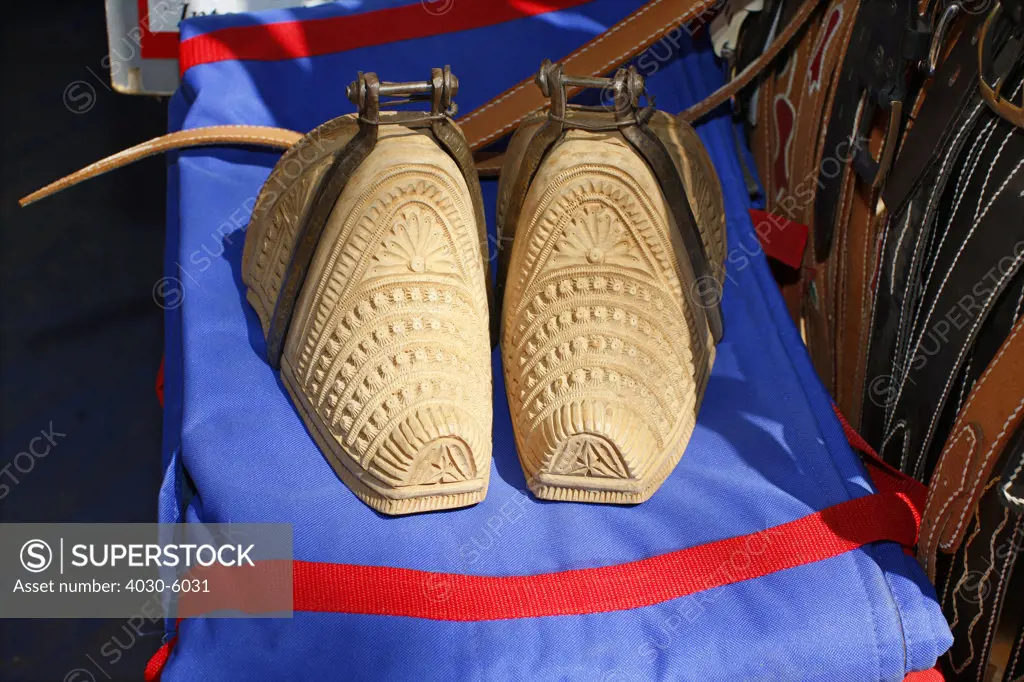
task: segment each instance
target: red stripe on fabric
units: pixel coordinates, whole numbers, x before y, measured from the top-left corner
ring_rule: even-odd
[[[834,557],[869,543],[887,540],[912,546],[917,534],[916,515],[905,496],[897,494],[874,494],[842,503],[765,531],[713,542],[625,564],[528,576],[491,577],[430,572],[388,567],[303,562],[294,561],[294,610],[400,616],[452,621],[477,621],[597,613],[645,607],[702,591]]]
[[[894,541],[911,548],[916,541],[921,514],[906,491],[877,493],[838,504],[794,521],[751,534],[730,538],[624,564],[536,575],[495,577],[431,572],[400,568],[292,561],[294,612],[327,612],[414,617],[450,621],[478,621],[598,613],[639,608],[831,558],[873,542]],[[146,670],[146,682],[157,681],[176,640],[172,639],[153,656]],[[836,411],[851,443],[878,457]],[[879,486],[911,487],[890,474],[892,481]],[[933,682],[937,678],[909,676],[915,682]]]
[[[494,0],[487,2],[436,0],[357,14],[320,19],[228,28],[191,38],[182,42],[179,49],[179,67],[182,74],[193,66],[227,60],[255,60],[264,61],[302,58],[478,28],[585,4],[591,0],[544,0],[540,2],[525,0]]]
[[[178,55],[178,48],[179,34],[175,32],[151,32],[150,27],[148,4],[147,0],[137,0],[140,53],[144,59],[162,58],[175,59]],[[167,6],[164,2],[162,6]]]

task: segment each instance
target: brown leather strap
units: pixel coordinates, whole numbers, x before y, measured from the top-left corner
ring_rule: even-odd
[[[692,0],[686,3],[675,0],[652,0],[641,8],[560,61],[566,73],[595,76],[606,74],[632,57],[639,54],[674,29],[711,10],[718,0]],[[458,121],[472,149],[476,150],[511,132],[529,115],[543,108],[546,100],[531,78],[521,82],[484,105],[472,111]],[[570,96],[578,90],[571,89],[566,95]]]
[[[718,1],[698,0],[686,7],[658,0],[653,1],[562,60],[564,71],[582,75],[598,76],[638,55],[659,39],[680,25],[710,10]],[[513,131],[521,121],[544,107],[545,100],[531,79],[524,81],[463,117],[459,122],[473,150],[478,149]],[[822,0],[805,0],[791,20],[765,51],[734,78],[703,100],[682,113],[681,117],[692,124],[728,100],[747,85],[770,64],[801,30]],[[498,175],[503,159],[503,153],[477,162],[477,168],[483,178]]]
[[[719,0],[696,0],[687,6],[664,0],[652,0],[604,33],[579,48],[560,62],[565,72],[577,75],[600,76],[640,54],[654,43],[681,25],[709,12],[719,4]],[[528,116],[544,108],[546,100],[530,78],[523,81],[458,120],[472,150],[477,150],[511,132]],[[753,61],[734,78],[703,100],[682,113],[682,118],[688,122],[696,121],[729,99],[746,86],[771,63],[801,30],[822,0],[805,0],[783,30],[760,56]],[[483,175],[495,175],[502,165],[503,153],[477,160],[477,169]],[[568,95],[574,94],[579,89],[570,87]]]
[[[945,553],[955,553],[962,543],[967,527],[1002,450],[1024,417],[1024,318],[1016,325],[972,390],[958,416],[933,475],[922,520],[918,558],[931,579],[935,578],[935,560],[939,548]]]
[[[770,64],[801,30],[822,0],[804,0],[797,12],[764,52],[727,83],[700,102],[682,112],[681,117],[688,122],[694,123],[735,95],[747,85]]]
[[[62,178],[20,199],[18,204],[25,206],[87,180],[150,156],[173,150],[202,146],[227,144],[263,146],[286,150],[302,138],[302,134],[291,130],[271,127],[239,125],[223,125],[181,131],[158,137],[112,155]]]

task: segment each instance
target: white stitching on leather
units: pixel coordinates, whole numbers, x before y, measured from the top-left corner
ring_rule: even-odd
[[[884,453],[891,438],[901,429],[906,429],[907,424],[906,420],[900,420],[894,427],[892,431],[884,438],[878,452],[880,456]],[[906,446],[905,448],[907,437],[905,432],[904,435],[903,441],[904,445],[904,456],[905,458]],[[901,458],[901,463],[900,467],[902,471],[904,462]]]
[[[897,258],[905,236],[909,226],[911,211],[909,206],[906,211],[906,219],[902,228],[897,242],[894,248],[894,256],[892,262],[890,273],[890,278],[889,291],[890,295],[894,295],[895,268],[896,269]],[[884,248],[884,241],[883,243],[883,250]]]
[[[1024,453],[1022,453],[1021,461],[1020,462],[1013,472],[1010,477],[1002,487],[1002,492],[1007,499],[1017,504],[1024,504],[1024,499],[1015,496],[1010,493],[1010,489],[1024,468]]]
[[[964,372],[964,376],[957,402],[957,405],[955,413],[959,414],[963,404],[965,396],[973,389],[973,382],[970,381],[970,375],[973,364],[974,354],[973,351],[967,359],[967,361]],[[969,383],[971,387],[969,391],[968,387]]]
[[[981,531],[980,509],[976,509],[974,513],[974,530],[964,548],[963,557],[963,572],[955,588],[952,601],[953,603],[954,619],[950,625],[951,631],[959,621],[957,595],[971,574],[968,563],[968,549]],[[969,640],[969,655],[958,670],[953,660],[952,650],[948,654],[950,663],[959,675],[973,659],[975,655],[973,642]],[[990,561],[989,566],[981,581],[987,580],[987,575],[992,565]],[[990,481],[986,486],[984,493],[990,489],[994,481]],[[984,612],[984,605],[980,609]]]
[[[946,511],[953,502],[963,492],[969,469],[966,465],[961,471],[957,489],[951,492],[936,515],[923,544],[926,547],[931,547],[931,543],[940,526],[946,527],[943,518]],[[951,441],[947,445],[936,469],[936,473],[941,472],[944,461],[962,438],[967,435],[971,440],[969,452],[974,453],[979,443],[973,429],[968,428],[966,424],[962,424]],[[922,517],[930,518],[929,512],[937,498],[931,497],[926,504]],[[927,562],[931,563],[931,557],[926,557]]]
[[[912,359],[920,345],[940,296],[973,233],[994,202],[1000,195],[1022,165],[1019,163],[1010,173],[992,197],[980,215],[976,208],[975,217],[972,226],[965,238],[960,244],[953,261],[945,273],[927,314],[919,328],[918,339],[908,357]],[[951,224],[959,209],[963,194],[966,190],[966,183],[961,189],[961,181],[964,176],[963,169],[967,163],[962,166],[961,174],[955,190],[956,200],[950,213],[946,228],[936,249],[932,267],[929,271],[924,283],[923,291],[927,291],[936,263]],[[972,145],[971,150],[973,151],[981,137],[988,131],[984,145],[978,151],[968,176],[972,175],[994,132],[997,119],[993,118],[985,124],[981,133]],[[990,165],[982,190],[978,196],[979,206],[983,199],[984,189],[988,182],[990,175],[1010,136],[1016,131],[1016,126],[1011,128]],[[909,375],[909,363],[908,369],[905,377],[901,380],[894,403],[898,404],[906,379]],[[1024,80],[1015,89],[1012,97],[1015,97],[1024,85]],[[926,442],[931,436],[931,425],[926,435]],[[916,330],[919,326],[915,325],[911,328]],[[946,391],[951,380],[947,381]],[[932,426],[936,418],[933,416]],[[968,152],[969,159],[972,152]]]
[[[928,269],[922,285],[922,292],[927,292],[941,252],[952,223],[958,212],[966,189],[963,179],[972,175],[988,143],[988,137],[971,164],[970,160],[979,141],[993,121],[989,121],[969,150],[954,190],[954,201],[941,236],[932,256],[932,267]],[[918,310],[909,332],[911,341],[917,335],[917,341],[908,346],[908,357],[912,359],[920,345],[941,294],[966,245],[969,241],[980,221],[975,219],[968,233],[960,244],[952,262],[945,273],[930,307],[923,320],[919,317],[924,308]],[[898,404],[910,371],[910,364],[908,361],[906,374],[901,378],[894,403]],[[966,169],[970,162],[970,171]]]
[[[925,321],[911,357],[916,353],[940,296],[966,245],[991,206],[1024,164],[1023,158],[1004,181],[974,223],[958,250],[953,263],[946,272]],[[1024,250],[1014,260],[1010,268],[999,279],[984,303],[984,307],[988,306],[1005,280],[1015,271],[1024,256]],[[972,338],[981,322],[980,315],[974,322],[965,339],[965,344],[960,349],[954,367],[958,366],[962,357],[966,351],[967,341]],[[937,408],[930,422],[921,446],[923,452],[931,437],[935,423],[941,410]],[[955,377],[955,372],[948,377],[942,392],[943,397],[948,394],[949,387]],[[894,402],[898,402],[904,383],[902,382]]]
[[[1021,316],[1022,306],[1024,306],[1024,286],[1022,286],[1021,291],[1015,310],[1013,321],[1015,323],[1020,320]]]
[[[1010,568],[1014,563],[1008,555],[1004,561],[999,581],[992,599],[994,605],[998,604],[1001,600],[999,596],[1003,594]],[[982,656],[987,660],[993,633],[998,623],[999,609],[993,608],[982,650]],[[1015,537],[1020,528],[1024,517],[1017,516],[1010,538]],[[992,534],[992,558],[996,558],[994,544],[996,536],[1002,531],[998,530]],[[985,667],[980,665],[976,678],[977,682],[981,682]],[[1009,508],[1004,508],[1004,519],[1000,528],[1006,523],[1009,517]]]
[[[978,612],[972,620],[967,629],[967,639],[969,643],[971,655],[958,670],[954,665],[957,674],[961,674],[974,657],[974,645],[971,634],[978,623],[985,614],[988,601],[996,601],[999,588],[1005,582],[1005,573],[1009,566],[1009,562],[1005,562],[1000,573],[1000,581],[991,600],[980,599]],[[995,562],[991,560],[995,555],[995,541],[1008,521],[1009,510],[1004,508],[1004,518],[990,536],[990,559],[983,575],[978,584],[982,585],[986,584],[990,575],[995,567]],[[989,633],[997,614],[995,607],[989,619],[990,626]],[[982,659],[988,647],[988,635],[980,652]],[[982,664],[979,668],[979,678],[985,668]]]
[[[1016,670],[1018,662],[1020,659],[1021,652],[1024,647],[1024,635],[1018,638],[1014,650],[1013,655],[1006,667],[1007,675],[1012,676],[1013,672]]]
[[[1024,407],[1024,398],[1021,399],[1016,408],[1009,414],[996,438],[993,440],[991,446],[983,459],[972,488],[976,489],[980,482],[988,462],[1006,434],[1012,421],[1018,416]],[[954,538],[959,534],[966,516],[967,507],[961,513],[956,527],[954,533]],[[939,544],[945,549],[949,549],[953,543],[952,539],[948,542]]]
[[[971,127],[971,123],[980,110],[982,103],[979,102],[968,117],[964,126],[960,128],[950,144],[948,153],[944,156],[938,172],[938,177],[943,177],[947,166],[952,158],[956,155],[957,143],[962,135]],[[898,348],[902,338],[905,319],[904,314],[908,309],[909,290],[905,295],[904,303],[900,308],[900,313],[897,330],[896,343]],[[923,219],[927,220],[937,199],[942,193],[938,187],[930,195],[923,214]],[[910,272],[912,272],[919,256],[920,242],[926,230],[922,229],[919,234],[914,250],[911,255]],[[886,406],[885,428],[888,428],[895,413],[896,399]],[[893,353],[893,363],[890,369],[890,377],[894,377],[899,368],[899,360],[897,353]],[[911,208],[908,204],[907,211],[909,220]]]

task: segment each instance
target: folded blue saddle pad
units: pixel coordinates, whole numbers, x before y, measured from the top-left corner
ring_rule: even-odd
[[[472,508],[392,518],[373,512],[342,484],[305,429],[268,362],[259,322],[245,299],[240,267],[245,231],[256,196],[280,153],[252,148],[209,147],[180,152],[169,165],[167,263],[163,289],[167,296],[164,479],[159,503],[162,522],[283,522],[293,524],[295,561],[394,568],[476,576],[524,576],[616,566],[769,529],[876,491],[847,442],[777,289],[753,231],[740,156],[753,164],[725,109],[697,127],[717,169],[726,200],[729,256],[723,306],[725,329],[695,430],[679,465],[649,501],[635,507],[542,502],[530,496],[515,450],[498,351],[494,351],[494,452],[488,497]],[[444,618],[296,609],[291,619],[186,619],[170,624],[159,664],[162,680],[478,679],[483,680],[902,680],[909,672],[930,669],[952,642],[933,590],[915,560],[894,542],[875,542],[825,558],[666,600],[564,615]],[[430,68],[449,64],[460,80],[459,111],[471,111],[535,72],[544,58],[560,59],[639,8],[638,0],[423,0],[350,0],[317,7],[192,19],[182,23],[182,85],[170,104],[172,130],[227,124],[273,125],[303,132],[352,110],[344,89],[359,71],[375,71],[383,81],[424,80]],[[660,108],[674,113],[703,98],[725,80],[704,32],[677,31],[635,60]],[[482,188],[492,231],[496,182],[487,180]],[[579,603],[592,604],[595,594],[579,592]],[[707,565],[711,578],[724,567]]]

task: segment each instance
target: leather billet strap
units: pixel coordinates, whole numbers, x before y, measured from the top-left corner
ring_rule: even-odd
[[[723,86],[696,104],[683,111],[680,115],[686,122],[694,123],[740,92],[768,67],[802,30],[817,8],[823,4],[822,0],[804,0],[795,13],[766,48]]]
[[[659,40],[675,31],[679,35],[683,30],[682,25],[708,14],[715,9],[720,0],[652,0],[603,33],[560,60],[567,73],[596,76],[605,74],[642,52]],[[532,79],[526,79],[462,118],[458,121],[472,149],[479,149],[511,133],[525,119],[545,106],[546,100],[533,85]],[[578,88],[569,87],[567,97],[577,92]]]
[[[722,0],[698,0],[688,5],[667,0],[653,0],[625,19],[560,61],[565,73],[600,76],[640,54],[657,41],[682,30],[681,25],[707,14],[719,6]],[[511,133],[525,120],[545,107],[546,101],[532,86],[532,80],[527,79],[458,120],[474,152]],[[793,17],[764,51],[724,85],[680,114],[684,121],[695,122],[720,106],[749,84],[775,60],[801,31],[823,0],[804,0]],[[478,164],[481,174],[494,175],[501,166],[501,155]],[[565,92],[567,98],[578,92],[580,87],[570,85]]]
[[[918,552],[919,561],[934,581],[936,555],[940,549],[946,553],[955,553],[963,541],[968,526],[1004,448],[1024,419],[1024,319],[1016,325],[971,392],[958,417],[933,475],[923,516]]]
[[[546,156],[554,150],[570,129],[601,130],[620,135],[648,165],[666,198],[679,239],[672,240],[678,265],[684,276],[684,286],[689,282],[701,300],[695,304],[687,294],[687,301],[700,328],[706,322],[716,344],[724,332],[720,303],[721,297],[712,287],[702,285],[715,280],[710,262],[678,172],[665,146],[646,124],[655,111],[651,106],[640,108],[639,101],[645,94],[643,78],[634,67],[619,70],[612,79],[565,76],[562,65],[545,60],[536,77],[536,84],[541,93],[550,100],[550,108],[545,120],[533,134],[516,168],[510,170],[515,176],[504,181],[513,183],[507,201],[499,210],[498,240],[502,247],[499,260],[497,292],[500,300],[504,290],[517,223],[531,183]],[[568,88],[597,87],[613,93],[613,107],[573,107],[566,103]]]

